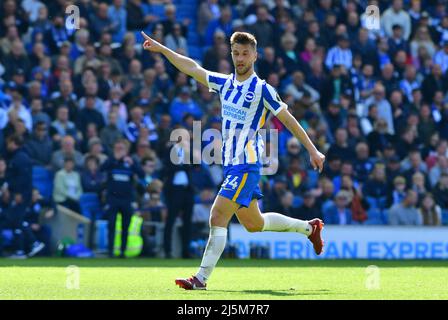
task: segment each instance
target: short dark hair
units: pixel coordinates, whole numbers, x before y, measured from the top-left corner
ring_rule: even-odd
[[[230,39],[230,43],[232,47],[235,44],[240,44],[245,45],[249,44],[255,49],[256,49],[257,43],[255,36],[249,33],[245,32],[234,32]]]
[[[21,147],[23,145],[24,141],[23,137],[21,135],[17,134],[10,135],[7,139],[8,142],[13,142],[16,146]]]

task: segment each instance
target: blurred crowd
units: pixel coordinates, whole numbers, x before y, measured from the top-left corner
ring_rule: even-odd
[[[302,219],[320,217],[330,224],[441,225],[448,209],[448,35],[447,0],[384,1],[350,0],[212,0],[156,1],[130,0],[88,1],[1,0],[0,8],[0,175],[5,182],[2,186],[2,210],[7,211],[25,199],[27,218],[32,210],[32,194],[43,190],[28,184],[28,192],[16,187],[17,164],[30,167],[28,179],[35,167],[44,168],[54,175],[51,195],[45,198],[47,208],[59,204],[80,212],[79,201],[84,193],[96,193],[103,205],[107,205],[106,190],[108,175],[101,167],[113,155],[115,142],[123,138],[129,142],[130,160],[144,171],[136,181],[133,203],[147,220],[173,223],[178,214],[191,221],[190,237],[206,224],[210,207],[222,180],[220,165],[198,164],[169,168],[170,134],[174,128],[192,129],[194,120],[202,120],[202,129],[213,128],[220,130],[220,105],[218,96],[175,69],[160,54],[143,51],[139,32],[144,29],[151,37],[180,53],[191,56],[207,69],[228,74],[233,72],[228,38],[235,31],[248,31],[256,36],[258,43],[257,73],[277,90],[318,148],[327,155],[326,167],[320,176],[311,169],[306,151],[277,119],[270,118],[265,127],[279,131],[279,143],[267,142],[267,150],[278,147],[277,173],[264,176],[261,183],[264,197],[260,204],[263,210],[280,212]],[[173,186],[185,186],[192,200],[184,199],[185,206],[172,206]],[[377,5],[380,15],[380,29],[369,29],[371,14],[365,12],[368,5]],[[81,13],[75,30],[67,22],[66,7],[75,4]],[[188,173],[179,179],[178,171]]]

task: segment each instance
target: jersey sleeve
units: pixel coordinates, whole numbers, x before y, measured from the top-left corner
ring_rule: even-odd
[[[267,109],[271,111],[273,115],[277,115],[280,111],[286,108],[287,108],[287,104],[285,103],[281,100],[279,95],[274,88],[270,85],[266,83],[264,85],[263,83],[262,93],[262,97],[264,101],[264,105]]]
[[[219,92],[226,82],[228,78],[228,76],[224,74],[219,73],[210,71],[206,71],[206,78],[208,87],[210,92]]]

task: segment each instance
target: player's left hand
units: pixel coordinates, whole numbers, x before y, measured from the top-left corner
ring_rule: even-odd
[[[325,160],[325,155],[324,155],[320,152],[316,150],[316,151],[311,153],[310,156],[310,160],[311,164],[314,169],[315,170],[319,170],[319,173],[321,173],[323,169],[323,165]]]

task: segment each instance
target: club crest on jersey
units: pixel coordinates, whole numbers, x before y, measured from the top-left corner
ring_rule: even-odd
[[[244,97],[244,99],[246,102],[250,102],[254,101],[255,97],[255,94],[252,92],[247,92]]]

